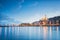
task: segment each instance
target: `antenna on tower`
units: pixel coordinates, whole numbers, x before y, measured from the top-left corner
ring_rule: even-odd
[[[46,15],[45,13],[45,17],[46,19]]]
[[[46,18],[46,13],[45,16]]]

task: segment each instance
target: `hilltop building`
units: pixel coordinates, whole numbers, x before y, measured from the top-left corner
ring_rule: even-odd
[[[46,15],[41,19],[42,21],[42,25],[47,25],[48,21],[48,17],[47,19]]]

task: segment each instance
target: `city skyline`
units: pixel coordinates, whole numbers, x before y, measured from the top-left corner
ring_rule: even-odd
[[[18,23],[16,24],[21,23],[30,23],[36,21],[38,21],[40,19],[46,14],[48,18],[56,16],[60,16],[60,7],[59,9],[60,5],[60,1],[58,0],[0,0],[0,23],[3,23],[1,24],[5,23],[9,24],[7,23]]]

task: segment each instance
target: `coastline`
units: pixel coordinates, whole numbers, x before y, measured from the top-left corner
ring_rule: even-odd
[[[52,26],[56,27],[60,26],[60,25],[34,25],[30,26],[0,26],[1,27],[52,27]]]

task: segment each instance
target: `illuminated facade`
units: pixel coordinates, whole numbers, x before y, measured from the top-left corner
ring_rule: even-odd
[[[46,14],[42,19],[42,25],[47,25],[48,21],[48,17],[47,19]]]

